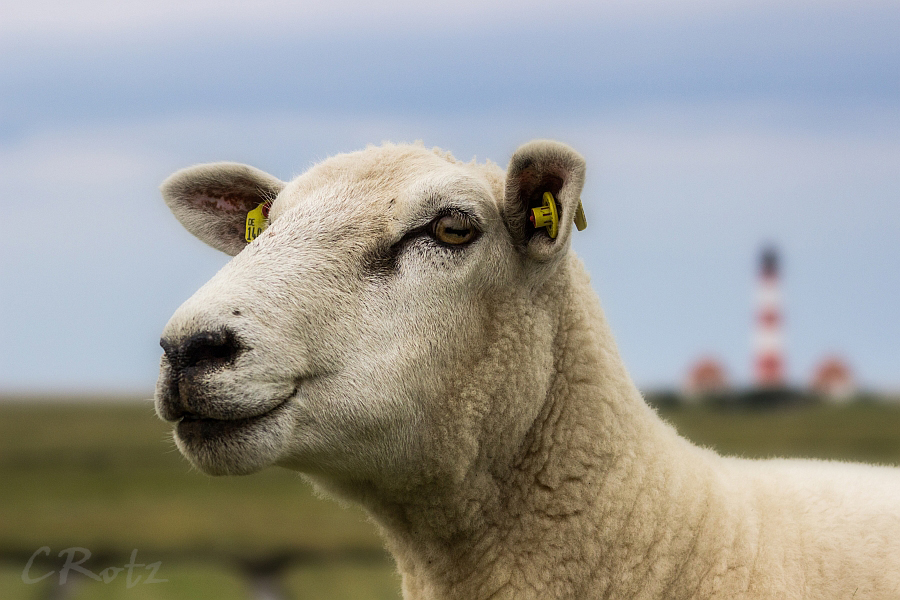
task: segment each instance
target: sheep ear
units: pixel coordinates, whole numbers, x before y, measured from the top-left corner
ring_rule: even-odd
[[[511,158],[506,177],[504,205],[504,220],[515,244],[523,250],[527,256],[541,262],[546,262],[558,255],[560,250],[568,247],[575,216],[580,204],[580,198],[585,176],[585,159],[566,144],[547,140],[535,140],[519,148]],[[550,192],[554,198],[558,214],[558,225],[556,238],[551,238],[549,228],[535,226],[531,219],[533,209],[543,206],[545,192]]]
[[[163,182],[161,192],[166,203],[176,217],[188,231],[207,244],[232,256],[240,252],[246,245],[245,232],[247,213],[265,201],[273,201],[286,184],[272,176],[250,166],[233,163],[212,163],[192,167],[178,171]]]

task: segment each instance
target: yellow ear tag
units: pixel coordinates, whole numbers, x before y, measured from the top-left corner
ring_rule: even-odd
[[[536,228],[546,227],[550,238],[555,239],[558,234],[558,229],[559,221],[557,207],[553,195],[549,192],[543,193],[543,206],[532,209],[531,221]]]
[[[245,229],[245,240],[249,243],[256,239],[268,225],[267,219],[270,206],[270,202],[263,202],[255,208],[247,213]]]
[[[574,219],[574,223],[578,231],[582,231],[587,228],[587,223],[581,200],[580,199],[575,213]]]
[[[545,192],[543,196],[543,205],[537,208],[533,208],[530,219],[536,228],[546,227],[550,238],[555,239],[558,234],[558,227],[559,223],[558,212],[555,200],[553,196],[550,192]],[[575,227],[580,231],[584,230],[587,226],[586,219],[582,203],[579,199],[574,218]]]

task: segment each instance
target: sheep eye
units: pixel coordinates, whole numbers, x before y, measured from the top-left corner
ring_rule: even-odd
[[[432,229],[432,234],[435,239],[442,243],[450,245],[459,245],[466,244],[474,240],[478,232],[471,220],[462,215],[455,214],[451,214],[440,217],[433,222]]]

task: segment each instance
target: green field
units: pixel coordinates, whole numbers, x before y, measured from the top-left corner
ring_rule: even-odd
[[[29,556],[44,545],[51,549],[52,565],[32,568],[33,579],[65,564],[56,554],[71,547],[87,548],[96,556],[84,564],[95,574],[110,566],[122,567],[136,548],[139,563],[163,562],[155,578],[170,580],[166,583],[136,585],[128,590],[124,574],[107,583],[88,581],[78,587],[75,598],[185,598],[248,598],[248,582],[240,571],[294,553],[308,558],[287,569],[283,582],[293,598],[399,598],[399,580],[375,530],[360,511],[317,498],[303,478],[285,469],[271,469],[248,477],[212,478],[193,470],[174,447],[167,425],[156,418],[149,402],[91,404],[57,403],[0,403],[0,556],[7,556],[0,571],[0,600],[43,597],[47,585],[59,585],[55,576],[37,584],[25,585],[20,575]]]
[[[68,548],[86,548],[95,555],[82,565],[97,574],[109,567],[123,567],[135,549],[138,563],[161,562],[155,578],[169,581],[128,587],[124,572],[107,583],[81,579],[70,597],[80,599],[236,599],[249,597],[251,581],[247,573],[281,569],[279,583],[290,598],[399,598],[399,581],[374,529],[360,511],[318,498],[298,474],[275,468],[248,477],[212,478],[192,470],[171,443],[168,426],[156,419],[149,402],[68,403],[0,402],[0,599],[46,598],[58,581],[56,574],[34,585],[23,583],[22,572],[29,557],[42,547],[50,547],[27,574],[33,578],[62,568],[65,559],[57,555]],[[763,411],[717,410],[694,408],[660,411],[688,438],[726,453],[750,457],[797,456],[900,464],[900,407],[860,404],[844,407],[808,407]]]

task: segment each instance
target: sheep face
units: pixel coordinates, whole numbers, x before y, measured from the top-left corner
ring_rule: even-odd
[[[513,448],[540,409],[540,390],[553,368],[551,350],[527,345],[528,336],[551,336],[553,325],[539,301],[542,288],[565,261],[572,217],[562,219],[556,239],[530,225],[527,215],[544,190],[557,195],[562,216],[574,215],[583,179],[583,159],[563,144],[539,142],[522,148],[513,158],[507,178],[496,166],[465,164],[420,146],[387,146],[330,158],[288,184],[247,166],[229,164],[204,165],[178,172],[163,183],[163,197],[189,232],[235,257],[175,313],[163,332],[161,369],[156,395],[157,415],[175,425],[175,443],[194,465],[210,474],[246,474],[272,464],[286,465],[327,482],[379,481],[409,487],[419,481],[454,481],[477,460],[489,460],[504,452],[502,442],[485,455],[484,437],[500,437]],[[271,201],[268,228],[249,245],[243,240],[246,212],[266,200]],[[523,401],[514,407],[496,402],[513,390]]]

